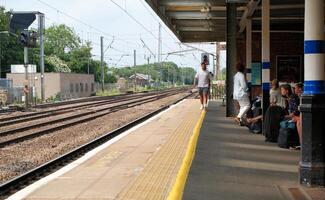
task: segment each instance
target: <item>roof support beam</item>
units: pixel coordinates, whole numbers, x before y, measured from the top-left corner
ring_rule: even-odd
[[[252,16],[257,8],[260,2],[260,0],[250,0],[250,2],[248,2],[246,11],[244,13],[242,16],[241,20],[239,24],[240,27],[239,32],[243,32],[245,28],[247,23],[247,19],[252,17]]]

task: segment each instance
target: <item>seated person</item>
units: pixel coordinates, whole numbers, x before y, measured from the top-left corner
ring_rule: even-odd
[[[274,79],[271,84],[272,86],[272,88],[270,90],[270,106],[276,106],[285,107],[285,102],[282,96],[281,95],[279,83],[280,82],[276,79]]]
[[[300,115],[299,107],[300,103],[300,98],[303,92],[303,84],[301,83],[296,83],[294,89],[294,93],[291,94],[287,93],[283,94],[287,102],[286,105],[286,114],[283,121],[281,123],[281,128],[290,128],[294,127],[294,130],[298,133],[300,145],[301,143],[301,136],[302,131]],[[297,146],[296,149],[300,149],[300,146]]]
[[[244,125],[245,125],[249,128],[250,132],[255,133],[261,133],[262,131],[262,116],[261,101],[261,97],[258,97],[253,100],[251,105],[252,105],[251,109],[248,112],[245,119],[243,121]]]
[[[247,118],[247,127],[249,128],[250,132],[254,133],[258,134],[256,133],[261,133],[262,131],[261,123],[263,118],[263,115],[261,114],[257,116],[252,118]]]
[[[304,85],[301,83],[296,83],[294,89],[294,93],[289,100],[289,115],[287,116],[286,117],[296,123],[296,126],[299,137],[300,145],[302,141],[302,128],[301,124],[300,113],[299,108],[301,95],[303,94],[303,89]]]
[[[278,98],[280,102],[274,102],[276,101],[274,99],[270,98],[271,104],[265,113],[263,127],[263,135],[264,133],[266,139],[264,140],[267,142],[277,142],[277,139],[279,135],[280,126],[280,122],[284,119],[284,116],[288,114],[288,100],[287,102],[288,97],[292,95],[291,85],[285,84],[280,86],[280,90],[281,98]],[[279,103],[279,105],[275,104]]]

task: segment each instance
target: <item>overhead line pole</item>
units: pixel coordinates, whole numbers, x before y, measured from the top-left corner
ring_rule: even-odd
[[[104,38],[102,35],[100,38],[101,54],[101,83],[102,91],[104,91],[104,46],[103,42]]]
[[[134,91],[135,93],[137,88],[136,87],[137,82],[136,77],[136,50],[134,50]]]
[[[38,15],[39,19],[39,25],[40,49],[40,62],[39,60],[41,75],[41,99],[43,103],[45,100],[45,89],[44,70],[45,66],[44,65],[44,36],[45,22],[45,18],[44,14],[39,13],[41,14]]]
[[[160,73],[160,81],[162,81],[161,65],[161,25],[159,22],[159,26],[158,39],[158,66],[159,70],[158,70]]]
[[[29,105],[29,86],[28,69],[28,62],[29,64],[28,57],[28,47],[24,47],[24,59],[25,75],[25,79],[24,90],[25,100],[25,104],[26,110],[28,109]]]

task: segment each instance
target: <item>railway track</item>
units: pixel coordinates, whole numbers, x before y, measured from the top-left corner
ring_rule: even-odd
[[[61,129],[81,123],[89,121],[105,115],[125,109],[137,106],[146,103],[152,102],[157,100],[163,98],[177,94],[178,93],[172,92],[166,92],[168,93],[157,95],[151,96],[143,98],[132,100],[127,102],[112,106],[107,106],[100,108],[79,113],[64,117],[59,118],[54,120],[48,120],[40,123],[28,125],[5,131],[1,132],[0,133],[0,148],[3,148],[9,145],[26,141],[40,136],[54,132]],[[38,129],[32,132],[21,135],[16,137],[15,136],[16,134],[27,131],[32,129]],[[12,135],[15,137],[11,138],[1,141],[1,137],[9,136],[7,135]],[[39,130],[38,128],[46,126],[48,125],[52,125],[54,126],[47,127]]]
[[[85,109],[98,106],[104,105],[110,103],[114,103],[143,97],[164,93],[169,93],[169,92],[186,90],[188,88],[184,88],[182,89],[178,89],[166,90],[159,92],[161,93],[155,92],[143,93],[130,95],[130,94],[121,95],[108,97],[95,97],[97,98],[92,97],[88,102],[85,102],[86,98],[82,99],[81,103],[77,101],[69,102],[69,104],[83,103],[85,104],[74,105],[66,107],[60,108],[56,108],[48,110],[41,111],[33,113],[28,113],[16,116],[7,117],[3,118],[0,118],[0,127],[8,126],[8,125],[20,123],[29,121],[39,119],[46,117],[62,114],[75,111],[79,109]],[[65,102],[59,103],[49,104],[45,106],[42,106],[42,108],[62,106],[62,104],[65,105],[69,105]]]
[[[76,148],[73,150],[58,157],[19,176],[0,185],[0,198],[5,197],[9,195],[35,181],[39,179],[43,176],[52,172],[60,168],[70,162],[78,158],[83,155],[87,152],[106,142],[120,134],[125,131],[146,120],[168,108],[172,105],[176,104],[184,99],[192,97],[196,97],[198,95],[195,93],[191,93],[182,98],[181,98],[174,102],[168,105],[158,109],[125,125],[110,132],[105,134],[100,137],[93,140],[81,146]]]

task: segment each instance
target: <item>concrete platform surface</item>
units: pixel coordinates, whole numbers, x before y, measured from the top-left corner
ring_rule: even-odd
[[[299,151],[288,150],[279,148],[276,144],[265,143],[263,135],[256,135],[249,133],[246,127],[240,127],[235,124],[232,119],[225,118],[225,108],[216,102],[210,102],[210,103],[200,134],[195,157],[192,164],[185,188],[183,198],[185,200],[276,200],[295,199],[290,192],[289,188],[298,189],[298,173]]]
[[[128,135],[106,148],[78,166],[49,182],[31,193],[24,199],[134,199],[138,200],[143,199],[165,199],[175,178],[185,153],[186,147],[196,123],[200,116],[199,104],[197,100],[186,100],[148,123],[135,130]]]

